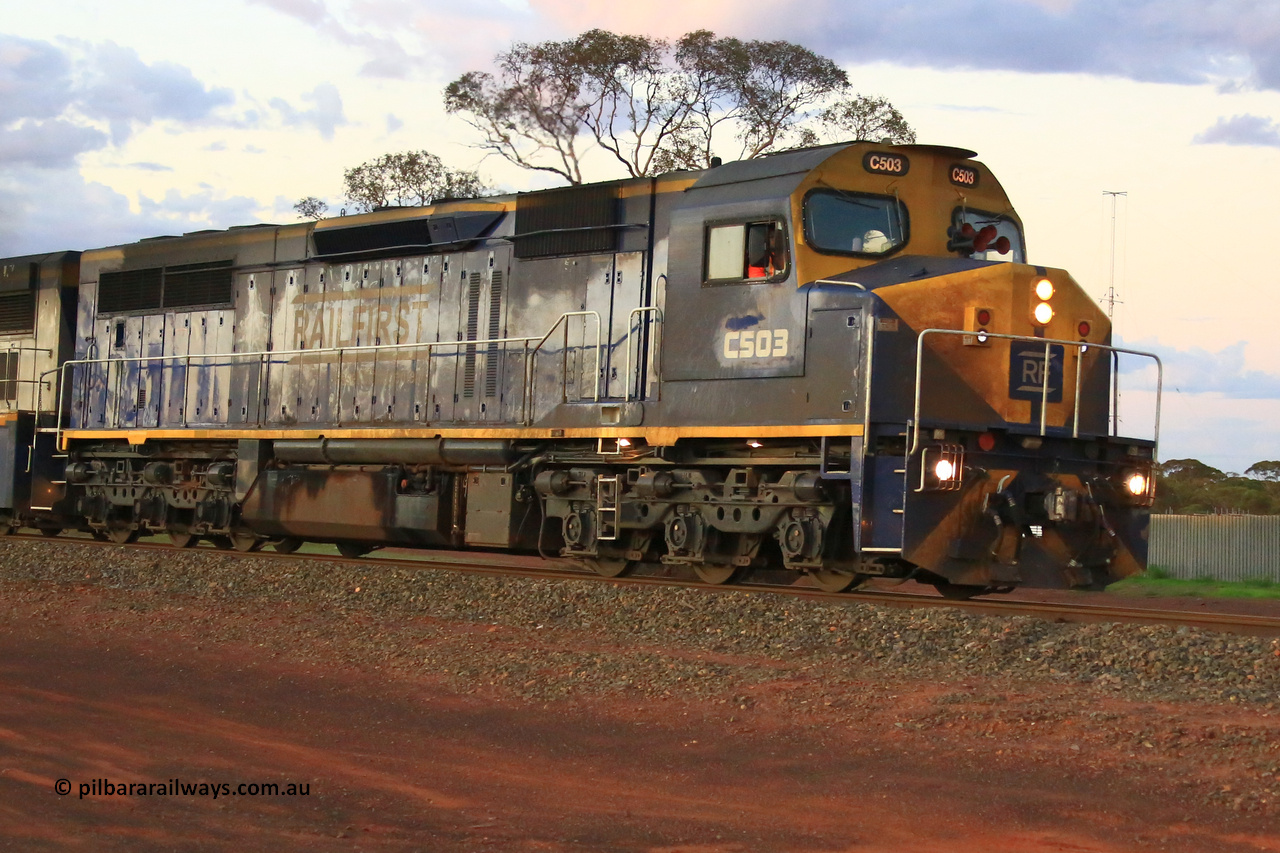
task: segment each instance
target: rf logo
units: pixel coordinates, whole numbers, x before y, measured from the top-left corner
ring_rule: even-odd
[[[1062,401],[1064,350],[1063,344],[1049,345],[1047,362],[1045,345],[1031,342],[1015,342],[1010,345],[1009,398],[1036,401],[1047,398],[1048,402],[1056,403]]]

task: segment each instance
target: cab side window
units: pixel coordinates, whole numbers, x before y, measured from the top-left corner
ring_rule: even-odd
[[[737,223],[709,226],[707,230],[705,280],[707,284],[751,283],[782,280],[789,270],[789,246],[784,225],[781,221],[772,220],[759,222]]]

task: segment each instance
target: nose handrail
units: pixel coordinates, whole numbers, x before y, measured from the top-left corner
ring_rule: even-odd
[[[1158,445],[1160,424],[1163,382],[1163,365],[1158,355],[1148,352],[1088,342],[994,333],[985,333],[987,338],[1020,342],[1043,344],[1045,364],[1041,379],[1040,436],[1047,435],[1047,417],[1051,348],[1055,345],[1077,348],[1082,356],[1086,350],[1097,349],[1111,353],[1113,357],[1112,381],[1117,389],[1119,384],[1119,354],[1128,354],[1153,359],[1157,368],[1157,384],[1155,408],[1154,440]],[[914,389],[914,412],[912,424],[912,443],[908,456],[913,455],[920,448],[920,425],[921,417],[924,344],[926,336],[974,336],[976,332],[963,330],[930,328],[920,332],[917,339],[916,366]],[[1080,400],[1080,386],[1084,357],[1078,357],[1076,361],[1072,438],[1079,438]],[[1112,412],[1112,435],[1118,437],[1118,420]]]

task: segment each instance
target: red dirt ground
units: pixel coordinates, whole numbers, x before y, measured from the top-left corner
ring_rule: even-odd
[[[535,851],[539,853],[804,851],[810,853],[1121,851],[1280,851],[1280,810],[1269,803],[1247,814],[1231,808],[1240,762],[1195,748],[1195,733],[1211,738],[1222,726],[1273,737],[1277,715],[1260,709],[1090,701],[1119,730],[1143,724],[1185,732],[1182,740],[1152,744],[1094,737],[1089,724],[1050,715],[1039,739],[1014,738],[1007,725],[962,714],[963,699],[938,718],[937,698],[946,692],[1044,708],[1080,709],[1080,698],[1061,686],[879,682],[872,674],[850,702],[863,713],[831,727],[823,725],[825,704],[844,702],[801,675],[765,684],[741,710],[688,695],[656,700],[590,699],[535,704],[481,684],[463,693],[435,674],[363,667],[253,644],[213,645],[192,625],[258,618],[277,637],[321,617],[299,609],[239,607],[233,614],[190,598],[136,610],[123,590],[50,590],[43,596],[15,598],[0,629],[0,846],[21,850]],[[308,796],[79,796],[79,785],[103,778],[121,782],[307,783]],[[54,793],[59,778],[72,783],[69,796]]]

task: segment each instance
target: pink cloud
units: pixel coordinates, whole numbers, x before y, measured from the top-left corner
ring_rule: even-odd
[[[741,0],[685,0],[678,5],[678,13],[670,3],[638,3],[622,4],[597,0],[530,0],[530,7],[557,27],[563,35],[572,35],[596,27],[620,32],[650,35],[673,39],[693,30],[708,29],[722,35],[761,39],[795,39],[796,21],[804,19],[798,12],[806,5],[796,0],[779,0],[766,4]]]

